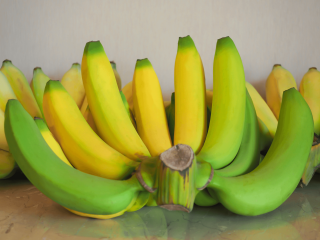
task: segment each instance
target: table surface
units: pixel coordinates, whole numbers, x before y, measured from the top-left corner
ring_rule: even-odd
[[[108,220],[100,220],[76,216],[48,198],[40,192],[23,176],[17,177],[7,180],[0,180],[0,240],[39,239],[43,240],[66,239],[74,240],[79,239],[161,239],[233,239],[259,240],[268,239],[320,239],[320,175],[316,174],[309,185],[304,188],[297,188],[286,202],[273,212],[255,217],[246,217],[234,214],[227,210],[221,204],[208,208],[195,206],[193,211],[189,214],[184,212],[171,212],[159,207],[146,207],[136,212],[128,213],[116,218]]]

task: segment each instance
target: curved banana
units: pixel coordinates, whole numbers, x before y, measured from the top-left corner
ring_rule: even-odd
[[[273,113],[267,104],[261,96],[257,91],[250,83],[246,82],[246,87],[249,93],[254,105],[257,116],[265,125],[269,131],[272,138],[274,137],[276,132],[278,121]]]
[[[130,107],[127,101],[125,96],[122,91],[120,91],[121,97],[126,110],[128,115],[130,118],[132,124],[134,125],[135,129],[137,129],[136,122],[134,116],[134,115],[130,109]]]
[[[32,81],[30,85],[33,93],[40,109],[42,115],[43,117],[43,99],[44,91],[46,84],[50,79],[43,71],[40,67],[36,67],[33,71],[33,76]]]
[[[83,103],[81,107],[81,112],[84,118],[92,129],[98,136],[99,134],[95,123],[91,112],[88,104],[87,97],[85,97]]]
[[[144,157],[150,157],[150,153],[127,116],[127,113],[121,98],[113,71],[107,56],[99,40],[95,42],[88,42],[85,47],[82,62],[82,75],[87,98],[94,119],[101,138],[110,146],[124,155],[134,160],[139,161]]]
[[[5,119],[4,112],[0,110],[0,149],[8,152],[9,150],[9,149],[5,135],[4,128],[4,123]]]
[[[309,155],[313,139],[313,121],[310,109],[300,93],[296,89],[292,88],[283,93],[283,98],[277,131],[275,137],[269,150],[262,163],[250,173],[236,177],[223,177],[215,174],[207,187],[214,190],[219,200],[227,209],[237,214],[254,216],[269,212],[280,206],[292,193],[297,186],[300,180]]]
[[[59,81],[50,80],[46,86],[43,102],[44,112],[47,124],[49,128],[61,146],[66,156],[73,166],[81,171],[98,176],[111,179],[122,179],[130,175],[138,164],[134,161],[124,156],[109,146],[98,137],[86,122],[72,97],[68,93]]]
[[[71,67],[63,76],[61,80],[61,83],[68,92],[72,97],[76,103],[79,108],[81,107],[84,100],[85,94],[85,90],[83,84],[81,72],[81,67],[79,63],[73,63]]]
[[[17,98],[23,106],[32,117],[42,117],[42,115],[39,107],[33,94],[29,84],[26,78],[22,72],[16,67],[14,66],[10,60],[4,60],[1,68],[0,71],[5,75],[9,82]]]
[[[111,66],[113,70],[117,83],[119,91],[121,91],[122,87],[122,84],[121,79],[116,67],[116,63],[114,61],[110,61]]]
[[[297,86],[294,78],[290,72],[281,66],[281,64],[275,64],[270,74],[267,79],[266,84],[266,101],[268,105],[274,114],[277,120],[279,117],[280,109],[281,105],[282,97],[284,91],[293,87],[293,88],[297,89]]]
[[[7,101],[10,99],[17,99],[17,98],[8,80],[4,74],[0,71],[0,109],[4,112],[6,107]]]
[[[181,144],[189,145],[195,153],[199,152],[205,140],[207,130],[206,105],[206,98],[205,77],[200,56],[192,39],[189,35],[183,38],[179,38],[177,55],[176,56],[174,72],[175,98],[175,118],[174,141],[174,145]]]
[[[314,123],[314,132],[318,135],[320,135],[320,72],[314,67],[313,67],[309,69],[309,70],[303,77],[303,78],[300,84],[299,90],[302,95],[308,104],[310,108],[313,115]]]
[[[209,206],[213,206],[219,203],[219,200],[216,198],[212,197],[208,191],[207,187],[206,189],[203,190],[198,192],[195,199],[194,203],[199,206],[207,207]]]
[[[46,142],[52,150],[63,162],[72,167],[73,167],[65,155],[58,142],[57,142],[52,134],[48,128],[46,124],[43,119],[39,118],[34,118],[35,122],[41,134],[45,140]]]
[[[15,173],[18,168],[17,164],[16,163],[13,158],[11,153],[7,151],[3,150],[0,149],[0,179],[6,179],[11,177]]]
[[[107,215],[116,214],[133,205],[139,193],[144,190],[135,176],[127,180],[123,181],[106,179],[91,175],[77,170],[67,165],[59,159],[55,153],[50,148],[41,135],[35,123],[17,100],[9,100],[6,111],[5,131],[9,146],[12,150],[14,159],[16,160],[23,172],[31,182],[34,185],[45,195],[62,206],[74,211],[86,214]]]
[[[260,155],[260,145],[259,141],[260,135],[258,122],[254,106],[248,91],[247,91],[245,120],[242,140],[239,151],[232,163],[222,169],[216,170],[215,174],[226,177],[233,177],[245,174],[250,172],[254,169],[259,165]]]
[[[260,134],[260,141],[259,139],[260,145],[260,149],[261,153],[263,153],[267,152],[271,145],[273,140],[274,136],[272,136],[270,132],[271,132],[267,127],[262,120],[258,118],[258,122]]]
[[[203,147],[196,158],[201,159],[210,163],[214,169],[220,169],[232,162],[238,151],[241,143],[245,117],[246,96],[245,77],[242,62],[240,56],[234,43],[230,37],[226,37],[218,40],[214,59],[213,74],[213,94],[210,125],[207,136]]]
[[[149,60],[147,59],[137,60],[133,80],[133,99],[136,122],[139,135],[150,152],[151,156],[158,156],[165,151],[172,147],[172,144],[169,132],[161,89],[157,76]]]
[[[133,110],[133,100],[132,85],[133,82],[131,80],[129,83],[125,85],[122,89],[123,94],[124,94],[129,105],[131,111],[134,113]]]

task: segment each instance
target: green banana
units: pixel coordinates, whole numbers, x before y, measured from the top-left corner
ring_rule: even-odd
[[[205,189],[201,191],[196,195],[195,202],[196,205],[206,207],[215,205],[219,203],[219,201],[216,197],[212,197],[208,191],[207,187],[206,189]]]
[[[306,102],[301,95],[296,89],[292,88],[283,93],[283,97],[277,131],[271,146],[264,159],[261,164],[250,173],[236,177],[223,177],[215,174],[211,182],[209,183],[208,188],[214,190],[219,200],[226,208],[235,213],[243,215],[253,216],[263,214],[272,211],[281,205],[292,193],[297,186],[300,180],[307,162],[313,140],[313,119],[311,111]]]
[[[247,91],[246,108],[244,130],[243,136],[239,151],[231,164],[222,169],[216,170],[215,174],[226,177],[233,177],[242,175],[250,172],[254,169],[259,165],[260,155],[260,147],[259,142],[260,134],[259,129],[258,122],[254,106],[252,100],[250,96]]]
[[[6,108],[5,117],[5,132],[9,147],[12,150],[14,158],[23,172],[31,182],[43,193],[54,201],[69,209],[74,212],[79,211],[83,213],[103,215],[115,214],[131,207],[140,192],[144,190],[135,176],[123,181],[106,179],[91,175],[72,168],[60,160],[50,148],[42,137],[36,124],[27,112],[23,108],[19,101],[15,100],[9,100]]]
[[[166,110],[166,116],[167,118],[170,135],[172,141],[174,140],[174,136],[175,118],[175,92],[173,92],[171,96],[171,103],[170,105],[166,107],[165,112]],[[207,108],[207,130],[208,132],[210,122],[211,114],[211,110],[208,105]]]

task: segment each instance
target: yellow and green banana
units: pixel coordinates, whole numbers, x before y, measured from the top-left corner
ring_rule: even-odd
[[[100,136],[107,144],[127,157],[137,161],[141,161],[141,158],[150,157],[150,153],[132,124],[130,118],[127,117],[127,112],[122,101],[114,74],[111,65],[100,41],[86,43],[81,66],[83,81],[90,109],[92,114]]]
[[[17,99],[17,98],[6,76],[0,71],[0,110],[4,112],[6,107],[7,101],[10,99]]]
[[[186,144],[190,146],[196,154],[198,153],[202,147],[205,139],[207,130],[206,105],[206,96],[205,77],[200,56],[192,39],[189,35],[183,38],[179,38],[178,47],[175,63],[174,74],[175,96],[175,117],[174,140],[174,145],[181,144]]]
[[[59,143],[70,162],[76,168],[84,172],[98,176],[111,179],[122,179],[129,176],[134,170],[137,165],[137,163],[118,152],[107,144],[93,131],[84,118],[75,102],[59,81],[50,80],[46,86],[43,101],[44,113],[47,124],[52,133]]]
[[[152,156],[158,156],[163,152],[172,147],[172,144],[169,132],[163,100],[160,84],[156,74],[149,60],[147,59],[143,59],[141,60],[137,60],[133,79],[133,97],[134,109],[138,133]]]
[[[230,164],[235,157],[239,149],[241,143],[243,132],[245,118],[246,96],[245,77],[242,62],[240,56],[234,43],[230,37],[226,37],[218,40],[214,59],[213,72],[213,90],[211,114],[210,126],[203,146],[197,157],[198,159],[209,162],[214,169],[220,169]]]
[[[117,70],[116,63],[114,61],[110,61],[111,66],[113,70],[117,83],[119,91],[121,91],[122,87],[122,82],[119,74]]]

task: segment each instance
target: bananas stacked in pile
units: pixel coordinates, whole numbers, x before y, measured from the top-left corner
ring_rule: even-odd
[[[21,169],[31,182],[44,194],[77,215],[104,219],[118,216],[128,211],[135,211],[145,206],[167,205],[168,209],[192,210],[193,203],[203,206],[211,206],[220,203],[233,212],[244,215],[259,215],[273,210],[282,204],[294,190],[300,180],[309,156],[314,134],[312,114],[308,105],[299,92],[292,88],[281,94],[281,109],[278,122],[274,116],[262,109],[266,105],[253,87],[246,83],[241,58],[233,41],[228,36],[217,41],[213,70],[213,91],[207,91],[205,85],[205,74],[200,56],[191,37],[187,36],[179,39],[174,71],[175,90],[171,103],[163,101],[159,81],[150,61],[146,59],[137,60],[133,80],[120,91],[121,85],[114,63],[110,63],[100,42],[88,42],[85,47],[81,66],[75,63],[60,81],[50,80],[39,67],[34,70],[31,90],[21,72],[17,78],[17,68],[6,70],[7,78],[19,85],[23,78],[24,88],[14,97],[4,97],[5,122],[4,128],[10,151]],[[176,167],[183,161],[188,162],[190,171]],[[261,149],[267,152],[263,160],[259,165]],[[160,166],[170,169],[160,176]],[[167,156],[171,157],[170,162],[159,161]],[[188,150],[191,158],[186,160]],[[73,82],[78,82],[76,89]]]

